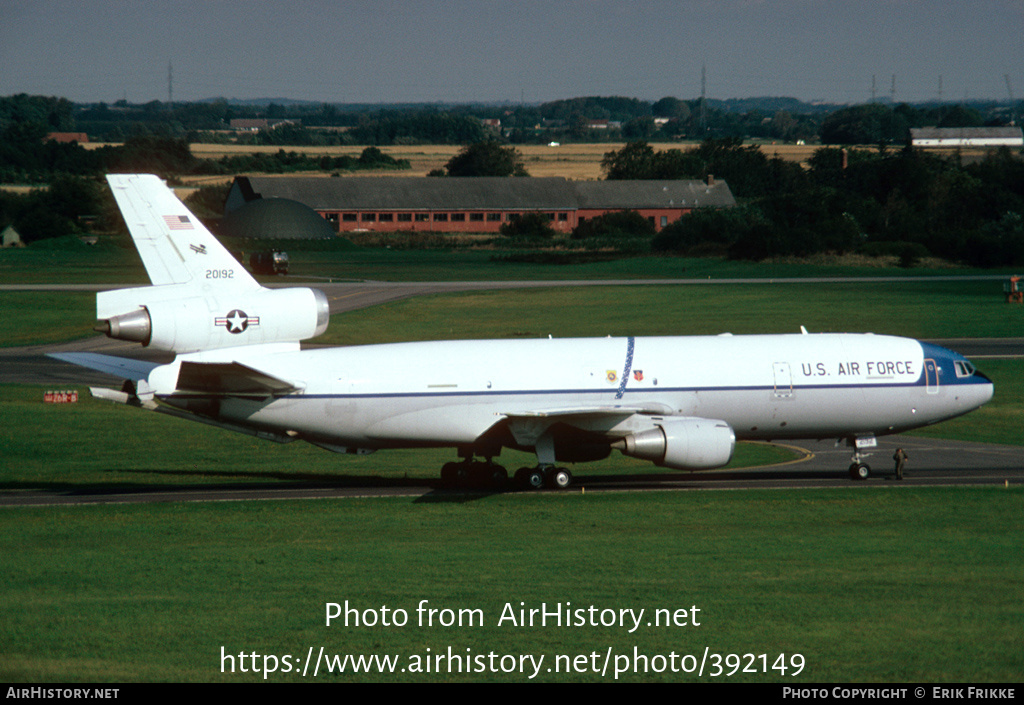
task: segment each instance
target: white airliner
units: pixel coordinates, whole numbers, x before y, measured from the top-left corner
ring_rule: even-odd
[[[308,288],[268,289],[260,286],[158,177],[151,175],[108,175],[108,181],[153,285],[97,294],[98,331],[176,355],[172,363],[160,364],[88,353],[64,353],[55,357],[128,379],[121,391],[93,388],[93,395],[281,442],[303,440],[334,452],[359,454],[399,447],[454,447],[462,460],[442,467],[444,479],[504,481],[508,473],[493,461],[505,447],[536,453],[538,466],[518,470],[516,479],[529,487],[567,487],[572,474],[555,463],[600,460],[614,449],[666,468],[693,470],[715,469],[729,463],[737,439],[839,439],[854,448],[850,476],[862,480],[871,473],[863,459],[878,437],[932,424],[975,410],[993,396],[993,383],[960,354],[912,339],[868,334],[818,334],[510,340],[423,342],[302,350],[299,343],[323,333],[329,321],[328,301],[321,292]]]

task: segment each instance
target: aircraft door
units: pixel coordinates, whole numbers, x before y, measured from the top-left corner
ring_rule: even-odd
[[[932,359],[925,359],[924,363],[926,384],[926,390],[928,394],[937,394],[940,388],[939,377],[939,369],[937,363]]]
[[[794,393],[791,370],[788,362],[775,362],[773,365],[774,383],[773,396],[777,399],[793,399]]]

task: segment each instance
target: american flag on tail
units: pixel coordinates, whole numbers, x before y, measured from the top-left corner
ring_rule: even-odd
[[[163,219],[170,230],[191,230],[195,228],[187,215],[164,215]]]

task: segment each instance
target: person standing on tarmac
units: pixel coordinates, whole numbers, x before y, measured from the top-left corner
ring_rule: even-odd
[[[897,480],[903,480],[903,470],[908,457],[905,451],[901,448],[897,448],[893,456],[895,463],[895,474]]]

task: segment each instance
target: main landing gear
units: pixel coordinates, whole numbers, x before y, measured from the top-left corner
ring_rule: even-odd
[[[527,489],[541,489],[545,487],[555,489],[566,489],[571,486],[573,479],[572,474],[568,469],[551,466],[543,467],[539,466],[534,468],[521,467],[515,474],[516,484]]]
[[[441,469],[441,479],[446,483],[454,486],[487,489],[509,489],[509,477],[505,468],[495,463],[489,458],[483,461],[468,458],[460,462],[448,462]],[[540,466],[532,468],[524,467],[516,471],[513,482],[515,486],[526,489],[566,489],[572,485],[573,477],[571,472],[565,468],[550,466]]]
[[[495,463],[490,459],[483,461],[476,461],[468,458],[460,462],[448,462],[442,468],[441,477],[444,482],[459,486],[487,488],[504,488],[508,482],[508,474],[505,468]]]

